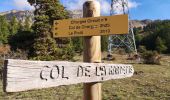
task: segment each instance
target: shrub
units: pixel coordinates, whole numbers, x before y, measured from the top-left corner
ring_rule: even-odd
[[[63,53],[62,59],[65,60],[73,60],[73,58],[75,54],[74,48],[73,47],[73,43],[71,42],[68,44],[67,45],[65,49],[64,47],[62,51]]]
[[[145,64],[160,64],[161,57],[158,52],[154,51],[144,51],[146,52],[142,53],[142,57],[143,59]]]
[[[138,52],[143,53],[147,51],[145,46],[139,46],[138,51]]]
[[[19,49],[16,49],[16,51],[11,51],[7,54],[5,55],[5,59],[22,59],[27,60],[28,58],[28,51],[23,50]]]

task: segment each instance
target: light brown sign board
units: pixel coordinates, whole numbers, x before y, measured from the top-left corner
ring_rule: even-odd
[[[4,84],[3,82],[4,91],[7,92],[16,92],[30,90],[35,89],[39,89],[63,85],[67,85],[81,83],[99,82],[114,79],[119,79],[133,76],[134,70],[132,65],[118,64],[114,64],[94,63],[86,63],[78,62],[58,61],[40,61],[20,60],[9,59],[5,61],[4,71],[3,80]]]
[[[116,15],[114,16],[110,16],[92,17],[87,18],[73,19],[56,20],[54,21],[53,30],[53,36],[54,38],[61,37],[67,37],[84,36],[98,36],[103,35],[120,34],[127,34],[128,32],[128,15]]]

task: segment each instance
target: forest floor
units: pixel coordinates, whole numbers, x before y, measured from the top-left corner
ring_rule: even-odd
[[[132,77],[123,79],[114,80],[106,81],[102,83],[102,100],[170,100],[170,56],[164,55],[161,61],[161,65],[154,65],[138,64],[133,61],[126,60],[127,56],[125,55],[113,55],[116,59],[113,61],[109,61],[103,60],[103,62],[108,63],[126,63],[124,64],[130,63],[134,66],[135,72],[135,73]],[[2,80],[0,77],[0,100],[17,100],[15,99],[22,100],[82,100],[83,92],[83,84],[79,84],[66,86],[60,86],[58,87],[45,89],[28,91],[24,92],[12,93],[4,93],[2,88]],[[82,61],[82,56],[77,56],[75,57],[76,61]],[[102,55],[106,56],[105,54]]]

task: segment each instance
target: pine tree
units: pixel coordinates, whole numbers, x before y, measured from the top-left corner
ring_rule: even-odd
[[[101,48],[102,52],[105,51],[109,50],[108,49],[108,36],[101,36]]]
[[[4,16],[0,16],[0,44],[4,44],[8,43],[9,29],[8,30],[9,25],[5,17]]]
[[[23,28],[24,28],[24,31],[30,31],[31,29],[31,21],[29,16],[27,16],[25,20]]]
[[[81,37],[73,37],[72,40],[72,42],[74,49],[77,53],[81,53],[83,50],[83,38]]]
[[[163,40],[159,37],[158,36],[155,42],[156,46],[156,50],[160,53],[161,53],[167,50],[167,48],[164,44]]]
[[[58,57],[62,57],[59,55],[62,55],[62,51],[58,48],[56,47],[56,43],[54,39],[52,38],[52,34],[51,30],[52,30],[53,21],[56,20],[67,18],[68,18],[68,14],[65,9],[60,3],[59,0],[36,0],[36,3],[35,0],[28,0],[28,1],[30,4],[35,6],[34,17],[35,15],[35,21],[33,25],[33,29],[35,33],[35,39],[32,50],[31,55],[32,53],[31,57],[35,58],[33,59],[46,60],[54,60],[60,58]]]
[[[24,26],[22,20],[19,20],[18,27],[18,32],[20,32],[24,31]]]
[[[18,31],[19,27],[19,23],[16,17],[14,15],[10,22],[10,35],[15,35]]]

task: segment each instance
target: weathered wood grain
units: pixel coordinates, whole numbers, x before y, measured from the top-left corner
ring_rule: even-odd
[[[84,37],[84,43],[83,60],[84,62],[97,63],[101,63],[101,36],[87,36],[89,37]],[[94,82],[92,83],[85,83],[84,86],[83,91],[84,95],[83,96],[83,100],[101,100],[102,98],[102,83],[98,82]],[[91,17],[96,17],[100,16],[100,3],[98,1],[92,0],[94,1],[86,1],[83,5],[83,16],[84,18]],[[90,31],[93,33],[94,33],[94,31]],[[89,32],[86,33],[89,34]]]
[[[97,82],[104,81],[112,79],[118,79],[127,77],[131,77],[133,75],[134,71],[133,67],[130,65],[117,64],[89,63],[74,62],[52,61],[37,61],[19,60],[9,59],[5,61],[6,63],[4,67],[3,83],[5,93],[6,92],[13,92],[24,91],[34,89],[39,89],[63,85],[67,85],[81,83]]]

